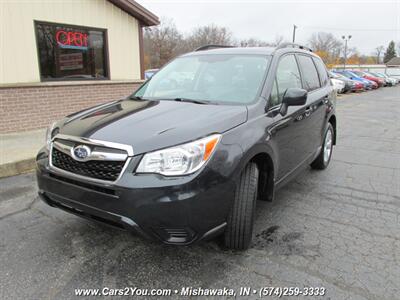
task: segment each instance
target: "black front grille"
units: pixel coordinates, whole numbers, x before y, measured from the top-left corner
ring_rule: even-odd
[[[80,162],[75,160],[68,155],[54,148],[53,147],[52,154],[52,164],[56,167],[69,172],[80,175],[97,179],[105,180],[110,181],[115,181],[120,174],[125,163],[124,161],[94,161]]]
[[[61,181],[74,185],[89,189],[102,193],[114,196],[116,196],[116,194],[115,190],[91,184],[84,182],[79,181],[64,177],[54,174],[50,173],[49,176],[58,180]]]

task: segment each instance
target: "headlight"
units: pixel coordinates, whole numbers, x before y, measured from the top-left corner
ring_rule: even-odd
[[[203,166],[208,161],[215,149],[220,139],[221,135],[215,134],[205,138],[185,144],[145,154],[136,170],[136,173],[156,173],[167,176],[175,176],[191,174]]]
[[[46,132],[46,147],[49,151],[50,150],[50,146],[52,138],[58,133],[58,128],[55,128],[56,122],[55,122],[50,125],[52,126],[49,126]]]

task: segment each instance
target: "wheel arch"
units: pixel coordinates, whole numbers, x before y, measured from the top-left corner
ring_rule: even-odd
[[[242,172],[247,165],[247,164],[252,162],[256,164],[259,171],[258,194],[259,200],[272,201],[274,197],[275,179],[275,174],[276,164],[273,158],[272,150],[269,149],[269,147],[261,146],[257,146],[248,151],[246,156],[241,161],[239,169],[237,173],[239,177]]]

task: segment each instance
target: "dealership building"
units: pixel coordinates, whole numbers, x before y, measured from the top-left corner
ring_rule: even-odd
[[[7,133],[30,130],[47,127],[49,123],[71,113],[103,102],[122,98],[130,94],[143,82],[143,27],[159,25],[159,18],[133,0],[76,0],[72,1],[58,0],[42,0],[16,1],[1,1],[0,9],[0,133]]]

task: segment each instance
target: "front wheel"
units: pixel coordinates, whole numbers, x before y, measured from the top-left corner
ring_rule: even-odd
[[[313,169],[317,169],[322,170],[327,168],[330,162],[332,154],[333,148],[334,135],[334,131],[333,126],[329,123],[328,122],[328,127],[325,133],[324,139],[321,151],[317,158],[310,164]]]
[[[257,198],[257,192],[259,175],[259,171],[255,163],[249,163],[242,173],[236,187],[234,203],[227,220],[227,226],[224,235],[224,243],[227,248],[238,250],[244,250],[249,247],[252,239],[255,210]]]

